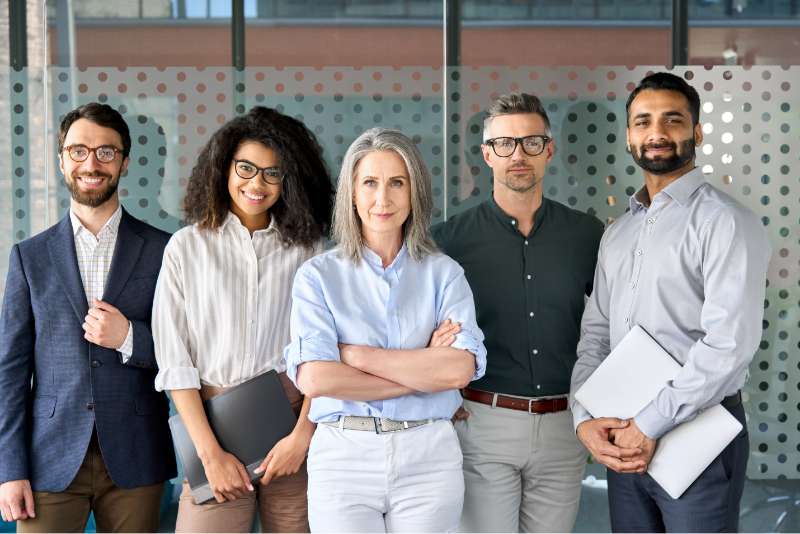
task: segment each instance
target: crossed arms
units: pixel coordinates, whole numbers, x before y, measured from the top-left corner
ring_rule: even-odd
[[[420,391],[429,393],[464,387],[472,380],[476,367],[474,355],[466,350],[451,347],[461,326],[447,319],[433,334],[428,347],[417,349],[385,349],[359,345],[339,345],[340,361],[308,361],[299,365],[297,375],[297,383],[300,390],[311,398],[323,396],[346,400],[363,401],[380,400],[402,396]]]

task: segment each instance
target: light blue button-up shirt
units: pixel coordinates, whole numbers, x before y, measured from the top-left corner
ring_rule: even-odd
[[[695,168],[657,193],[648,207],[642,201],[648,195],[645,189],[630,198],[630,209],[607,229],[601,242],[593,289],[582,320],[577,362],[573,371],[571,389],[573,395],[609,353],[635,325],[640,325],[669,353],[683,365],[682,370],[635,418],[636,425],[650,438],[658,438],[678,424],[694,418],[699,411],[718,403],[741,388],[746,380],[747,370],[761,338],[766,275],[770,254],[768,238],[757,216],[732,198],[705,182],[701,169]],[[591,416],[572,396],[571,405],[576,426]]]
[[[291,342],[284,351],[288,377],[297,384],[297,370],[300,364],[311,361],[340,361],[338,343],[360,345],[391,349],[416,349],[426,347],[435,328],[446,319],[461,323],[461,330],[451,347],[468,351],[475,356],[476,368],[473,380],[481,377],[485,372],[486,350],[483,344],[484,335],[477,325],[473,296],[461,267],[449,257],[440,253],[428,255],[419,262],[411,258],[404,245],[394,261],[385,270],[378,255],[365,247],[362,261],[357,264],[340,253],[339,247],[308,260],[301,266],[295,277],[292,293],[291,328]],[[309,417],[313,422],[332,421],[347,415],[381,417],[399,420],[449,419],[461,404],[461,397],[457,389],[433,393],[421,392],[381,401],[360,402],[321,397],[312,400]]]

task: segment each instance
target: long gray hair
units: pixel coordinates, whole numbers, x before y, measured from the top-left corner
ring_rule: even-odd
[[[397,130],[381,128],[371,128],[359,136],[349,147],[344,157],[338,181],[333,218],[333,234],[343,253],[357,263],[361,260],[364,243],[361,228],[361,221],[354,206],[355,170],[361,159],[371,152],[384,150],[396,152],[404,162],[409,175],[411,191],[411,211],[403,226],[403,237],[408,253],[417,261],[438,250],[430,234],[430,225],[433,201],[432,200],[431,177],[421,155],[412,140]]]

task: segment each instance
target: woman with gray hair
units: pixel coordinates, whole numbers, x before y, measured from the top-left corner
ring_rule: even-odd
[[[360,135],[346,152],[338,183],[333,224],[337,247],[304,263],[296,275],[292,292],[291,343],[286,349],[287,373],[305,395],[312,397],[309,419],[318,424],[308,452],[310,530],[365,532],[424,531],[453,531],[458,527],[463,501],[462,454],[450,419],[462,402],[458,389],[484,374],[486,359],[483,335],[477,325],[473,297],[460,265],[437,250],[429,234],[432,203],[430,176],[413,141],[398,131],[374,128]]]

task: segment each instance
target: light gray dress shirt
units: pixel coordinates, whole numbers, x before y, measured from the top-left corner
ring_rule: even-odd
[[[657,439],[674,427],[739,390],[747,379],[747,371],[761,338],[766,272],[771,252],[766,233],[756,215],[733,199],[706,182],[700,169],[696,168],[662,189],[646,206],[647,190],[643,188],[630,198],[630,209],[607,229],[601,242],[593,289],[583,316],[577,361],[572,374],[571,390],[573,394],[628,332],[638,324],[654,337],[684,368],[635,418],[636,425],[648,436]],[[592,416],[571,396],[570,400],[575,427]]]

